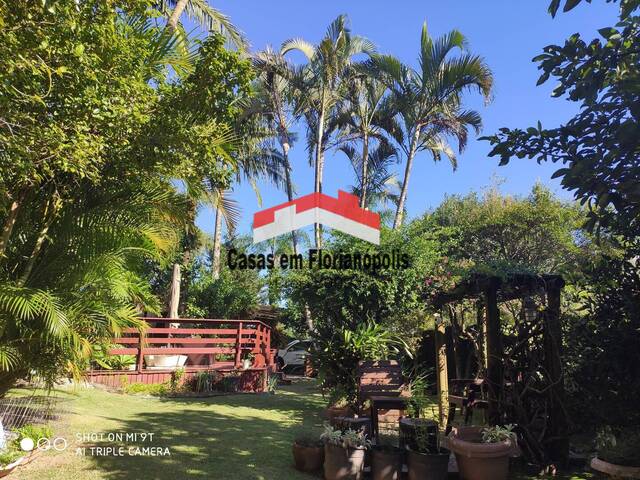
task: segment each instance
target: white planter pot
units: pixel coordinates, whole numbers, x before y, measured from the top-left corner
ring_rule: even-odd
[[[246,370],[250,369],[252,365],[252,360],[248,359],[244,359],[242,365],[243,369]]]
[[[162,368],[167,369],[183,367],[186,362],[188,357],[185,355],[145,355],[144,358],[145,363],[148,368]]]

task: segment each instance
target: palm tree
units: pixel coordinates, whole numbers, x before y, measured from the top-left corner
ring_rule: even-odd
[[[170,31],[177,31],[180,17],[185,13],[209,31],[217,31],[224,35],[229,41],[233,45],[240,50],[246,50],[247,43],[239,29],[232,23],[229,17],[218,10],[210,6],[206,0],[160,0],[158,7],[161,12],[168,16],[167,27]]]
[[[360,159],[369,158],[369,148],[375,148],[375,142],[381,146],[380,152],[390,153],[387,147],[381,144],[387,141],[384,131],[384,127],[389,120],[386,115],[394,116],[385,106],[385,96],[388,90],[386,85],[374,77],[356,71],[349,79],[346,101],[342,103],[334,121],[339,125],[340,133],[337,141],[341,143],[359,141],[363,144]],[[360,182],[359,189],[360,207],[364,209],[367,204],[367,198],[369,182],[369,174],[368,170],[370,162],[359,161],[360,171],[356,172]]]
[[[367,167],[363,167],[362,154],[351,145],[343,145],[338,149],[347,156],[354,170],[358,183],[351,188],[352,193],[362,198],[362,191],[368,192],[365,205],[361,203],[361,208],[375,208],[382,209],[388,203],[396,207],[399,197],[399,183],[392,167],[398,162],[398,151],[388,141],[382,140],[376,148],[368,152],[368,158]],[[363,181],[362,172],[366,172],[367,177]]]
[[[273,183],[276,187],[281,188],[286,185],[284,172],[286,171],[280,155],[274,153],[267,140],[271,134],[270,130],[265,130],[259,117],[245,118],[241,120],[243,130],[242,134],[243,142],[237,145],[233,156],[235,161],[232,165],[236,184],[246,180],[251,186],[261,204],[261,198],[257,183],[258,179],[265,179]],[[215,187],[212,191],[211,201],[216,211],[214,234],[212,264],[212,272],[214,279],[219,278],[220,268],[220,255],[222,243],[222,224],[224,219],[228,232],[233,232],[241,214],[238,204],[231,196],[232,190]]]
[[[392,99],[400,121],[393,133],[405,155],[407,160],[394,222],[394,229],[398,229],[402,223],[411,171],[416,154],[424,150],[429,151],[436,162],[445,154],[456,168],[455,154],[446,141],[449,136],[456,138],[459,152],[466,147],[469,126],[477,132],[481,129],[481,117],[477,112],[463,109],[461,105],[463,92],[474,89],[483,95],[487,101],[490,97],[493,81],[492,73],[482,58],[466,52],[467,43],[465,37],[458,31],[454,30],[435,40],[429,36],[425,22],[422,28],[419,69],[414,69],[403,64],[397,59],[388,55],[374,57],[369,63],[369,70],[377,74],[390,87]],[[455,50],[460,50],[461,54],[452,59],[450,54]]]
[[[41,227],[33,227],[43,198],[32,198],[29,207],[32,217],[18,225],[19,231],[10,247],[10,254],[5,261],[4,271],[19,272],[18,281],[7,278],[0,281],[0,397],[12,386],[14,380],[33,371],[47,381],[53,381],[62,370],[79,375],[91,351],[91,344],[119,334],[126,327],[144,328],[138,317],[143,310],[159,313],[160,305],[141,274],[145,260],[162,261],[176,246],[179,230],[184,223],[186,206],[184,196],[176,192],[170,183],[147,178],[137,180],[135,184],[99,190],[94,186],[80,187],[80,193],[57,209],[55,215],[45,222],[47,232],[44,241],[33,244],[33,238],[41,238]]]
[[[310,152],[315,149],[314,168],[314,192],[322,192],[322,184],[324,164],[324,154],[327,144],[325,136],[327,120],[334,108],[343,97],[343,80],[347,78],[356,54],[373,54],[376,47],[368,40],[359,36],[352,36],[347,24],[347,17],[341,14],[329,27],[325,35],[318,45],[313,45],[301,39],[294,39],[284,42],[281,49],[283,55],[295,50],[302,52],[306,57],[308,62],[300,72],[295,81],[297,108],[298,113],[306,117],[308,129],[315,134],[308,138],[308,147]],[[314,225],[316,247],[321,247],[321,229],[319,224]]]
[[[294,69],[282,55],[268,47],[265,51],[257,53],[253,59],[254,68],[259,73],[256,93],[246,111],[250,114],[258,113],[264,117],[268,126],[274,133],[279,145],[279,152],[265,145],[265,152],[269,151],[274,156],[280,156],[284,177],[286,193],[289,201],[293,201],[294,189],[291,174],[291,165],[289,159],[289,153],[294,137],[290,129],[292,117],[291,112],[291,80],[294,75]],[[297,253],[297,240],[296,233],[292,232],[292,244],[294,253]]]

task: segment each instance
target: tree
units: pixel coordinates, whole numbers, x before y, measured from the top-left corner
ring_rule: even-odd
[[[229,180],[228,168],[231,158],[220,154],[227,127],[191,110],[187,101],[177,108],[170,102],[184,86],[182,76],[199,69],[192,56],[185,56],[181,38],[156,25],[145,1],[116,3],[87,2],[23,3],[9,7],[0,1],[0,15],[4,28],[0,29],[0,103],[3,114],[0,123],[0,221],[4,225],[0,277],[0,395],[19,377],[32,371],[50,383],[61,373],[78,373],[91,350],[91,344],[112,338],[126,327],[142,327],[137,317],[145,311],[159,313],[159,304],[143,280],[148,262],[166,267],[191,216],[191,206],[174,182],[200,186],[208,178],[220,185]],[[217,96],[220,109],[226,101],[224,86],[205,91]],[[210,61],[205,48],[198,61]]]
[[[341,128],[338,143],[352,143],[359,140],[362,144],[362,150],[359,158],[368,160],[359,162],[360,170],[355,172],[359,179],[358,195],[360,199],[360,208],[366,208],[368,189],[370,183],[369,158],[369,150],[375,148],[376,143],[380,144],[379,154],[384,152],[383,156],[389,157],[393,149],[387,148],[388,141],[384,131],[384,126],[390,122],[386,116],[393,116],[392,112],[385,108],[386,85],[374,77],[360,73],[356,70],[348,80],[347,95],[335,116],[335,120]],[[352,163],[355,166],[351,155]]]
[[[639,18],[632,15],[639,7],[637,0],[622,0],[620,4],[620,21],[616,26],[598,29],[599,37],[587,43],[578,33],[568,37],[563,46],[551,45],[544,48],[543,53],[534,58],[542,72],[538,85],[554,77],[558,83],[552,94],[580,104],[579,113],[558,128],[544,129],[540,123],[525,130],[504,128],[487,139],[493,147],[490,155],[500,157],[500,164],[507,164],[514,156],[563,164],[552,176],[560,178],[563,187],[574,192],[575,198],[588,207],[586,229],[597,232],[605,253],[585,268],[585,279],[578,286],[574,300],[581,308],[566,321],[568,351],[565,360],[574,412],[587,423],[615,425],[639,425],[639,416],[622,413],[635,412],[630,403],[640,392],[636,360],[629,361],[629,352],[638,352],[640,345],[638,258],[640,254],[640,191],[637,186],[640,175],[640,108],[640,70]],[[555,16],[561,4],[560,0],[553,0],[548,10]],[[580,1],[566,1],[563,10],[570,11]]]
[[[389,201],[393,206],[397,205],[399,186],[396,175],[389,169],[397,163],[398,152],[391,144],[384,140],[376,146],[376,148],[366,152],[368,156],[367,162],[363,162],[361,154],[351,145],[344,145],[339,148],[347,157],[352,165],[357,179],[357,185],[352,186],[352,193],[366,200],[364,204],[361,203],[361,208],[367,208],[372,209],[378,207],[383,208]],[[368,192],[365,198],[363,192]],[[366,168],[363,163],[367,164]]]
[[[258,73],[258,85],[256,94],[253,98],[252,104],[248,107],[246,113],[250,115],[257,113],[264,117],[269,127],[274,133],[280,148],[279,152],[267,145],[264,153],[280,157],[285,183],[285,189],[288,201],[292,201],[295,189],[293,184],[291,166],[289,159],[289,152],[293,142],[294,136],[290,130],[292,118],[291,112],[292,102],[292,88],[291,83],[294,72],[293,66],[289,64],[283,55],[268,49],[255,55],[253,61],[254,67]],[[297,241],[295,230],[291,235],[293,250],[297,254]]]
[[[502,196],[497,188],[491,188],[481,196],[473,192],[465,196],[448,196],[433,212],[424,216],[425,229],[441,228],[446,235],[452,239],[451,248],[447,253],[451,261],[465,262],[466,268],[490,270],[498,275],[516,271],[524,271],[537,274],[566,274],[571,276],[579,272],[591,241],[580,231],[585,214],[578,206],[570,202],[564,202],[554,197],[548,189],[538,183],[527,197]]]
[[[209,251],[205,256],[199,257],[193,268],[193,283],[186,301],[186,312],[189,317],[196,318],[246,318],[259,303],[261,290],[265,283],[258,270],[231,270],[226,266],[226,262],[222,262],[218,278],[214,278],[210,271],[213,266],[213,252]],[[222,248],[224,256],[231,247],[245,252],[251,248],[251,240],[246,237],[235,237],[227,240]]]
[[[322,192],[322,183],[324,167],[324,154],[327,146],[326,127],[329,116],[344,94],[343,87],[353,62],[353,57],[359,54],[372,54],[375,50],[374,45],[367,39],[357,36],[352,36],[345,16],[341,14],[329,27],[325,35],[318,45],[314,46],[301,39],[294,39],[284,42],[281,49],[283,55],[294,50],[302,52],[309,61],[297,76],[296,87],[297,110],[306,117],[308,130],[312,133],[307,142],[309,151],[315,150],[314,161],[314,192]],[[322,244],[320,224],[315,224],[315,242],[318,249]]]
[[[629,232],[627,225],[633,225],[638,235],[640,212],[640,191],[637,184],[640,179],[640,94],[637,87],[640,82],[640,23],[637,17],[630,16],[635,2],[623,2],[620,23],[615,26],[599,29],[600,37],[587,43],[577,34],[572,35],[563,46],[553,45],[545,47],[543,53],[534,58],[542,72],[538,84],[542,84],[553,76],[559,83],[552,93],[554,97],[568,96],[569,101],[580,102],[580,112],[565,124],[553,129],[544,129],[540,123],[525,130],[504,128],[497,134],[485,138],[494,146],[489,156],[500,156],[500,165],[505,165],[514,157],[535,159],[539,162],[549,161],[563,164],[552,176],[560,179],[564,188],[574,192],[575,198],[589,207],[589,229],[600,228]],[[553,7],[557,10],[559,2],[552,2]]]
[[[251,95],[254,75],[251,63],[238,52],[226,50],[224,46],[225,40],[220,34],[212,34],[201,43],[198,62],[192,72],[179,84],[170,89],[163,99],[163,119],[172,120],[173,125],[162,120],[158,126],[158,144],[175,158],[177,164],[188,166],[188,170],[179,172],[181,177],[186,179],[186,188],[194,202],[203,202],[214,207],[216,232],[213,239],[219,243],[223,218],[231,228],[239,217],[239,209],[227,192],[239,169],[243,168],[245,145],[249,139],[248,132],[237,126],[242,110],[242,101]],[[181,284],[176,278],[173,285]]]
[[[467,141],[469,126],[478,132],[482,124],[480,116],[476,111],[462,109],[462,95],[467,90],[476,89],[488,100],[493,82],[492,73],[481,57],[466,53],[467,43],[463,35],[455,30],[435,40],[429,36],[425,22],[422,29],[418,71],[405,65],[391,55],[377,55],[370,61],[369,70],[380,77],[389,86],[394,104],[400,118],[400,123],[394,130],[394,135],[406,157],[405,170],[393,228],[398,229],[402,223],[412,167],[416,154],[423,150],[429,151],[435,161],[440,160],[443,153],[456,166],[455,155],[447,142],[448,135],[457,139],[459,152],[463,150]],[[457,49],[463,53],[452,59],[451,55]]]
[[[180,18],[185,11],[189,17],[194,19],[209,32],[216,32],[222,34],[236,47],[240,50],[244,50],[247,45],[243,35],[231,21],[227,15],[209,5],[207,0],[160,0],[159,7],[162,12],[168,16],[167,23],[167,28],[171,31],[177,31]],[[169,15],[169,8],[173,9]]]

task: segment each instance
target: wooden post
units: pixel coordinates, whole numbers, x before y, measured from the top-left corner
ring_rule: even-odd
[[[565,395],[562,366],[562,333],[560,319],[560,303],[561,291],[564,284],[563,279],[558,279],[547,286],[547,307],[544,317],[544,361],[551,385],[549,392],[550,400],[548,442],[548,450],[551,459],[566,464],[569,454],[568,422],[566,417],[565,402]]]
[[[486,321],[487,371],[486,381],[488,393],[488,420],[490,425],[501,424],[501,418],[500,411],[502,394],[503,378],[503,369],[502,358],[503,350],[499,311],[497,297],[499,282],[498,278],[490,278],[485,290]]]
[[[171,283],[170,292],[169,318],[178,318],[178,310],[180,299],[180,292],[181,274],[180,265],[176,263],[173,267]]]
[[[241,337],[243,325],[242,321],[237,324],[238,325],[238,329],[236,343],[236,348],[235,367],[240,369],[241,365],[241,351],[242,353],[241,344]]]
[[[143,340],[142,336],[139,331],[138,334],[138,346],[137,365],[137,369],[139,373],[142,373],[143,367],[144,358],[143,347]]]
[[[448,393],[448,381],[447,356],[445,330],[445,325],[441,316],[437,313],[435,324],[435,349],[437,372],[437,388],[439,404],[439,426],[441,430],[446,429],[448,421],[449,404]]]
[[[481,378],[485,378],[486,374],[487,366],[486,332],[486,322],[484,305],[482,299],[478,299],[476,304],[477,312],[477,320],[476,318],[478,335],[478,373]]]

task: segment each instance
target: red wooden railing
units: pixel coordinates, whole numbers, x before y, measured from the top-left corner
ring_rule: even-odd
[[[144,317],[149,326],[141,336],[136,328],[125,329],[121,337],[113,339],[113,343],[122,347],[109,350],[110,355],[137,355],[137,370],[142,372],[144,365],[144,355],[209,355],[209,366],[228,364],[238,369],[241,365],[243,354],[250,353],[254,354],[254,367],[271,366],[273,354],[271,347],[271,328],[261,321],[216,319],[181,319],[156,318]],[[217,361],[215,356],[220,354],[233,355],[233,361]],[[179,324],[177,328],[169,324]]]

